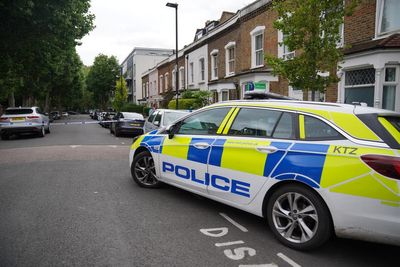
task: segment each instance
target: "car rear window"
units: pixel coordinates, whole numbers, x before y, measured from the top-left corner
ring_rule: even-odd
[[[25,114],[29,114],[33,113],[33,110],[31,109],[8,109],[5,111],[5,115],[14,115]]]
[[[131,119],[144,120],[144,119],[143,115],[136,113],[123,113],[123,117],[127,119]]]
[[[383,126],[396,141],[399,145],[400,143],[400,117],[394,117],[388,116],[386,117],[382,116],[377,118],[379,121]]]
[[[400,149],[400,116],[396,115],[389,114],[389,115],[385,114],[381,115],[381,114],[372,113],[370,114],[363,114],[357,115],[361,120],[366,125],[372,130],[390,147],[394,149]]]

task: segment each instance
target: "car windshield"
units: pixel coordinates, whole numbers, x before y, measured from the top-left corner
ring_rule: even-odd
[[[188,113],[186,112],[165,112],[164,119],[164,125],[168,125],[182,117]]]
[[[5,115],[14,115],[25,114],[29,114],[33,113],[33,110],[28,108],[29,109],[8,109],[5,111]]]

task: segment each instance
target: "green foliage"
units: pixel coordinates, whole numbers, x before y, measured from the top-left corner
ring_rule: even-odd
[[[82,63],[76,53],[75,47],[81,38],[94,28],[93,24],[94,16],[89,13],[90,0],[72,0],[42,1],[22,0],[20,1],[1,1],[0,6],[1,19],[0,24],[0,62],[0,101],[15,96],[21,104],[33,105],[36,101],[44,102],[47,109],[51,104],[58,105],[64,97],[71,95],[70,86],[76,84],[74,93],[79,97],[82,88],[76,88],[83,84],[80,69]],[[74,105],[68,101],[68,105]]]
[[[86,81],[87,89],[93,94],[95,105],[105,110],[110,101],[111,93],[114,89],[116,77],[119,73],[120,69],[117,60],[114,56],[109,57],[100,53],[95,59],[93,65],[90,69]]]
[[[187,110],[191,110],[199,108],[200,107],[196,106],[196,102],[197,100],[193,98],[189,98],[191,99],[179,99],[178,102],[179,109]],[[174,99],[170,101],[168,105],[168,109],[176,109],[176,99]]]
[[[281,0],[273,1],[273,7],[278,14],[279,19],[274,23],[274,27],[282,31],[285,36],[283,43],[288,47],[290,51],[296,51],[296,56],[290,60],[286,60],[269,55],[266,56],[266,61],[273,69],[274,74],[278,74],[289,80],[290,85],[305,90],[309,90],[313,92],[313,97],[315,91],[322,91],[331,84],[338,81],[336,71],[338,62],[344,57],[342,51],[337,45],[341,39],[340,27],[344,20],[344,16],[350,15],[359,0]],[[318,74],[329,72],[329,75],[323,76]]]
[[[126,103],[126,105],[125,103],[121,109],[121,111],[126,112],[134,112],[142,114],[144,114],[144,106],[140,105],[138,105],[131,103]]]
[[[208,105],[208,101],[210,96],[210,92],[208,91],[196,90],[198,91],[189,90],[185,90],[181,95],[181,99],[178,100],[178,103],[179,109],[197,109],[205,106]],[[168,108],[171,109],[175,109],[176,107],[176,99],[172,99],[168,104]]]
[[[114,97],[112,104],[113,108],[118,112],[121,111],[122,108],[125,103],[126,103],[128,96],[127,88],[126,83],[124,77],[117,79],[116,83],[116,87]]]

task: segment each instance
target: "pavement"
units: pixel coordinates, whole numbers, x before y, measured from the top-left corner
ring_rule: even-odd
[[[15,137],[0,144],[0,266],[262,266],[266,267],[285,266],[397,266],[399,261],[399,247],[342,239],[334,239],[320,249],[310,252],[299,252],[283,246],[274,238],[265,221],[258,217],[170,186],[164,186],[159,189],[142,189],[132,181],[128,160],[129,147],[132,137],[114,137],[109,131],[96,124],[81,125],[53,125],[50,133],[43,138],[32,136]],[[66,121],[91,121],[87,115],[69,116]]]

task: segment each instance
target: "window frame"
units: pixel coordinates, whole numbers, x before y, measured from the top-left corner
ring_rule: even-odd
[[[235,75],[235,71],[236,55],[236,42],[229,42],[225,47],[225,56],[226,54],[225,67],[226,77],[232,76]],[[233,50],[233,58],[230,58],[230,51]],[[231,63],[233,66],[233,72],[230,67]]]
[[[383,106],[384,94],[385,86],[393,86],[395,87],[395,91],[394,106],[396,110],[396,105],[400,100],[398,99],[400,99],[399,95],[400,95],[399,87],[400,81],[400,69],[398,65],[386,65],[383,71],[383,75],[382,90],[382,98],[381,96],[382,102],[382,108],[384,108]],[[395,69],[395,80],[393,81],[386,81],[386,70],[391,68]]]
[[[314,141],[335,141],[348,140],[348,138],[335,126],[323,120],[319,117],[312,114],[300,113],[298,115],[297,113],[298,129],[297,127],[298,133],[298,140],[301,141],[309,141],[307,142]],[[308,137],[301,138],[300,127],[301,127],[300,116],[300,115],[304,116],[304,121],[303,121],[305,124],[305,119],[306,117],[310,117],[315,119],[327,125],[333,129],[338,133],[340,138],[332,137],[324,137],[306,138]],[[304,131],[306,130],[304,124]]]
[[[381,31],[382,25],[383,16],[384,6],[386,0],[377,0],[376,5],[376,21],[375,25],[376,25],[375,33],[375,37],[379,38],[380,37],[384,37],[391,34],[395,33],[400,32],[400,26],[396,29],[389,31],[383,32]]]
[[[265,26],[257,26],[250,32],[251,40],[251,68],[257,68],[262,67],[266,64],[262,60],[262,64],[257,64],[257,53],[261,51],[262,55],[264,55],[264,47],[265,43],[264,40],[264,36]],[[256,48],[257,43],[256,41],[258,36],[261,36],[261,48],[257,50],[257,46]]]
[[[179,89],[184,89],[185,85],[185,75],[184,68],[183,66],[179,68]]]
[[[190,81],[189,84],[192,85],[194,84],[194,64],[195,63],[191,62],[189,64],[190,77]]]
[[[167,73],[169,72],[165,73],[164,80],[165,78],[165,84],[164,82],[165,86],[165,91],[168,91],[168,87],[169,83],[168,84],[169,73]]]
[[[160,93],[164,91],[163,85],[164,85],[163,81],[164,77],[165,76],[161,75],[159,77],[159,88],[158,92]]]
[[[199,73],[200,82],[204,82],[205,80],[205,58],[203,57],[199,59]]]
[[[285,52],[286,48],[289,50],[287,46],[283,43],[284,41],[285,36],[282,31],[278,31],[278,57],[283,59],[285,60],[289,60],[295,57],[296,56],[296,52],[294,51]]]
[[[218,78],[218,55],[219,51],[216,49],[215,49],[210,53],[211,61],[211,80],[217,80]]]

